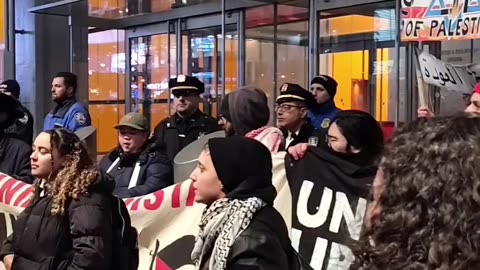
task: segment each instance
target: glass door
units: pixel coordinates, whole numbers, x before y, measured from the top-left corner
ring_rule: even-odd
[[[129,39],[130,47],[130,81],[131,111],[142,113],[148,120],[152,129],[163,119],[169,115],[169,111],[170,97],[168,87],[169,78],[176,75],[176,43],[175,34],[170,32],[137,37]]]
[[[235,90],[237,87],[237,66],[238,44],[237,24],[228,24],[225,28],[225,80],[222,74],[222,38],[220,26],[215,26],[197,29],[186,30],[182,32],[183,49],[182,52],[183,72],[192,76],[196,77],[205,84],[205,91],[203,95],[203,103],[200,107],[205,113],[215,117],[217,116],[217,104],[225,94]],[[225,89],[222,87],[225,82]]]

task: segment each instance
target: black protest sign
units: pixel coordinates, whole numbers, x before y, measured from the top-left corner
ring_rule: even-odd
[[[292,231],[291,236],[292,244],[306,261],[316,270],[325,269],[348,269],[353,259],[353,255],[349,246],[353,240],[359,239],[367,206],[367,195],[375,174],[375,168],[363,168],[348,162],[321,148],[311,148],[307,153],[304,158],[298,161],[293,161],[287,156],[286,161],[287,176],[292,195]]]

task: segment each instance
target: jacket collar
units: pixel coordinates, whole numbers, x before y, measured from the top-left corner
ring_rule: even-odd
[[[51,113],[52,113],[54,117],[60,118],[64,118],[66,113],[67,113],[71,106],[72,106],[78,101],[74,98],[70,99],[68,99],[64,101],[59,103],[52,109]]]
[[[335,103],[333,99],[330,99],[330,100],[322,104],[317,104],[312,110],[313,113],[318,114],[326,114],[336,110],[337,109]]]

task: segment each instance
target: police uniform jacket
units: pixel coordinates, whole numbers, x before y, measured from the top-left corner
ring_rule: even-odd
[[[90,126],[91,124],[91,119],[87,109],[79,102],[75,99],[70,99],[58,104],[54,108],[46,117],[44,121],[44,125],[43,130],[50,130],[56,128],[64,128],[69,130],[73,132],[83,127]]]
[[[29,146],[32,145],[33,136],[34,120],[32,115],[29,110],[19,103],[17,108],[23,115],[15,121],[14,124],[9,127],[5,130],[5,133],[10,135],[10,137],[16,138],[21,140],[28,144]]]
[[[176,114],[166,118],[158,124],[154,131],[154,137],[157,145],[161,151],[165,152],[169,159],[172,161],[177,153],[189,144],[196,140],[201,136],[217,131],[219,128],[217,121],[213,118],[203,113],[198,109],[193,115],[187,118],[183,118]]]

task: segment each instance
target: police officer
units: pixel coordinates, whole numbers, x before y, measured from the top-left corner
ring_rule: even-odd
[[[314,128],[318,129],[325,133],[328,128],[335,117],[340,110],[336,106],[334,100],[337,90],[337,84],[336,80],[329,76],[325,75],[320,75],[312,79],[310,89],[311,92],[314,96],[316,103],[311,109],[308,115],[309,120],[311,124]]]
[[[170,79],[169,83],[169,87],[174,97],[174,104],[176,112],[173,116],[168,117],[161,121],[156,127],[154,131],[157,146],[165,152],[172,162],[176,154],[186,146],[196,140],[201,136],[219,130],[219,127],[216,120],[200,111],[199,104],[202,100],[200,96],[204,91],[204,84],[197,78],[185,75],[178,75],[178,77]]]
[[[307,116],[309,109],[315,106],[315,100],[313,95],[307,90],[297,84],[285,83],[280,87],[280,94],[277,99],[275,109],[277,117],[277,125],[284,133],[286,140],[285,144],[287,149],[290,147],[300,143],[309,143],[310,145],[317,146],[321,137],[320,132],[316,131],[313,126],[308,123]]]
[[[87,109],[82,104],[76,100],[75,95],[77,88],[77,77],[75,74],[68,72],[60,72],[53,78],[51,91],[52,95],[52,99],[56,104],[56,105],[45,118],[43,130],[48,130],[56,128],[64,128],[74,132],[80,128],[92,125],[91,124],[91,119]]]
[[[21,112],[21,116],[9,127],[4,132],[12,137],[22,140],[30,146],[32,145],[33,135],[33,128],[34,122],[33,117],[29,110],[23,106],[20,102],[17,102],[17,110]],[[20,86],[16,80],[5,80],[0,85],[0,93],[2,93],[12,97],[13,98],[18,101],[20,93]]]

